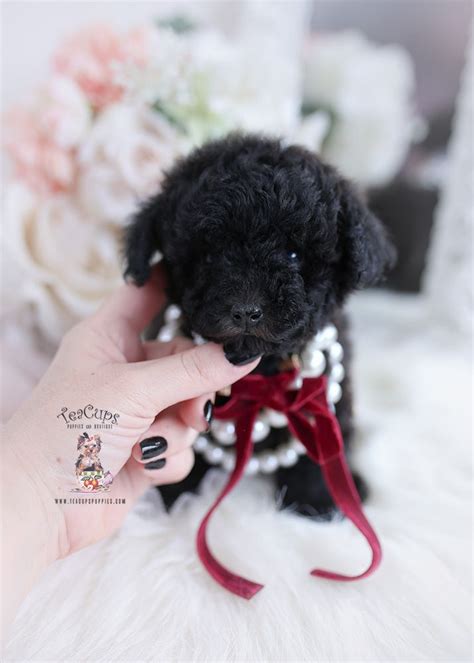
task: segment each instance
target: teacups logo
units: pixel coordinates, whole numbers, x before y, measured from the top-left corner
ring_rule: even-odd
[[[100,457],[103,442],[99,434],[94,431],[112,429],[118,422],[120,415],[105,409],[98,408],[90,403],[83,407],[73,410],[65,406],[61,408],[60,412],[56,415],[57,419],[65,423],[68,429],[81,429],[81,433],[77,439],[77,449],[78,455],[75,466],[75,473],[78,487],[73,488],[71,492],[90,492],[109,491],[113,481],[113,473],[104,470]]]
[[[91,404],[90,404],[76,410],[71,410],[66,407],[62,407],[60,412],[57,416],[58,419],[63,420],[66,424],[68,429],[90,429],[99,430],[110,429],[117,423],[120,416],[118,413],[113,413],[105,409],[100,409]]]
[[[76,469],[76,478],[79,486],[71,490],[74,492],[101,492],[110,490],[113,481],[113,477],[110,471],[104,471],[99,455],[102,447],[102,442],[99,435],[95,434],[90,436],[87,432],[83,432],[77,439],[77,446],[78,456],[75,467]]]

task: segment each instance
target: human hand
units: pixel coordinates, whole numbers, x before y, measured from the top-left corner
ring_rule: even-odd
[[[238,380],[254,368],[258,360],[239,367],[232,365],[225,357],[221,347],[210,343],[196,347],[183,338],[168,343],[142,342],[139,335],[165,302],[162,273],[158,269],[149,283],[142,288],[123,284],[95,315],[77,325],[67,333],[50,367],[28,401],[18,410],[4,429],[4,492],[15,505],[15,514],[7,513],[7,523],[23,541],[27,530],[26,547],[41,545],[44,565],[109,535],[119,526],[135,501],[150,484],[172,483],[182,480],[193,467],[192,443],[198,431],[206,429],[204,406],[217,390]],[[75,478],[78,455],[78,437],[88,431],[88,436],[99,435],[102,444],[98,454],[103,471],[112,473],[113,481],[108,492],[72,493],[71,489],[80,485]],[[159,469],[146,468],[154,454],[143,460],[141,442],[158,436],[166,439],[167,447],[158,457],[166,463]],[[112,503],[71,504],[71,497],[109,498]],[[89,404],[101,413],[101,420],[87,419],[84,413]],[[111,428],[94,429],[94,424],[101,424],[104,418]],[[148,450],[153,444],[146,442],[145,446]],[[69,420],[71,411],[77,414]]]

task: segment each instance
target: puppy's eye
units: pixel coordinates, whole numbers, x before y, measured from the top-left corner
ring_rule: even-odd
[[[211,254],[209,253],[208,252],[205,256],[205,260],[206,264],[211,264],[213,262],[213,258]]]
[[[298,254],[294,251],[291,251],[291,250],[287,252],[287,257],[290,262],[294,263],[298,262],[299,258]]]

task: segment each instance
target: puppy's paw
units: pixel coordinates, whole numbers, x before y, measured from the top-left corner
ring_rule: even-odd
[[[291,512],[319,522],[329,522],[341,517],[341,514],[333,502],[321,503],[314,504],[291,502],[286,503],[286,499],[282,501],[281,508],[287,508]]]
[[[360,498],[362,502],[365,502],[369,495],[370,491],[368,484],[362,476],[355,472],[353,472],[352,477]]]
[[[279,487],[278,502],[281,508],[286,508],[295,513],[320,521],[329,521],[343,517],[340,511],[335,504],[326,486],[319,467],[313,464],[305,457],[300,463],[302,467],[294,473],[290,470],[280,470],[278,481]],[[363,501],[369,496],[369,489],[364,479],[359,474],[353,473],[353,479],[361,500]]]
[[[319,521],[333,521],[340,513],[329,494],[317,496],[312,495],[305,498],[300,495],[296,498],[288,490],[282,489],[278,501],[281,509],[288,509],[290,512]]]
[[[227,343],[223,345],[225,355],[229,362],[237,366],[241,366],[250,363],[263,354],[256,348],[255,344],[250,343],[241,343],[237,344],[233,343]]]

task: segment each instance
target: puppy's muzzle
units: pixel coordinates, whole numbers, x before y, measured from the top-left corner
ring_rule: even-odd
[[[248,305],[246,304],[233,304],[231,311],[231,318],[234,325],[238,328],[244,331],[248,331],[258,325],[261,321],[263,317],[263,312],[260,306],[253,304]]]

